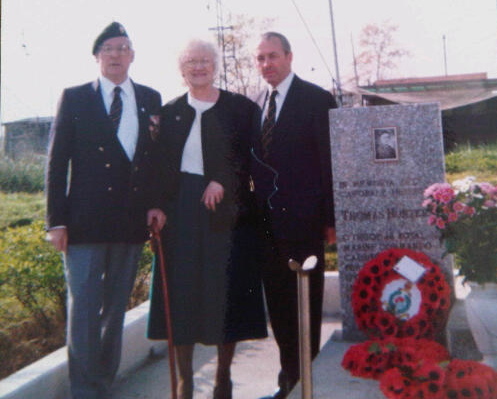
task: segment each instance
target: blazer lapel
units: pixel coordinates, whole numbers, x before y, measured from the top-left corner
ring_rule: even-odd
[[[149,142],[149,136],[151,133],[149,129],[151,122],[151,118],[153,110],[150,110],[148,106],[149,102],[147,99],[147,93],[142,86],[137,85],[131,80],[135,95],[135,99],[137,108],[138,126],[138,135],[136,147],[135,151],[135,155],[141,153],[142,147],[147,146]]]
[[[138,126],[138,135],[136,147],[135,154],[139,153],[141,146],[145,145],[146,139],[146,135],[148,131],[149,122],[149,115],[147,111],[145,106],[144,95],[143,91],[136,85],[132,81],[135,94],[135,99],[137,108]]]
[[[290,124],[291,124],[295,115],[295,111],[298,107],[297,102],[299,95],[299,84],[298,77],[294,75],[294,77],[288,91],[281,109],[275,126],[275,130],[279,132],[284,133],[286,129],[284,128]]]
[[[261,138],[262,130],[262,121],[265,102],[268,93],[267,88],[261,91],[255,96],[251,99],[259,106],[260,113],[256,116],[259,120],[255,121],[257,129],[254,135],[255,140],[252,141],[253,150],[257,153],[257,156],[261,156],[262,150]]]

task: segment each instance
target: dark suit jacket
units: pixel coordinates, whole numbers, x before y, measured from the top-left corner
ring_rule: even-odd
[[[213,107],[202,113],[201,124],[201,132],[204,169],[204,175],[207,182],[213,180],[221,184],[225,191],[223,200],[211,215],[211,221],[216,228],[224,229],[231,228],[237,219],[246,216],[250,210],[249,175],[250,148],[251,136],[256,127],[257,105],[247,98],[237,94],[221,90],[219,99]],[[169,207],[174,203],[178,191],[181,162],[185,144],[195,117],[195,110],[187,103],[187,95],[185,94],[164,105],[161,114],[161,130],[159,146],[163,177],[161,179],[165,184]]]
[[[262,161],[260,133],[255,137],[252,152],[253,157],[251,171],[254,182],[257,201],[260,208],[268,208],[274,236],[281,239],[300,240],[316,240],[323,239],[324,228],[334,226],[334,213],[332,189],[330,142],[328,110],[337,106],[333,97],[330,93],[319,87],[295,76],[292,82],[276,122],[270,147],[267,162]],[[266,95],[266,92],[259,94],[257,101],[262,109]]]
[[[150,116],[159,114],[161,103],[160,94],[150,88],[133,83],[135,93],[139,123],[138,141],[134,158],[131,162],[127,157],[113,129],[105,108],[98,81],[64,90],[50,134],[48,164],[46,178],[47,202],[47,228],[64,225],[68,228],[69,243],[128,242],[133,244],[147,240],[146,211],[160,206],[159,185],[155,183],[157,175],[155,144],[149,130]]]

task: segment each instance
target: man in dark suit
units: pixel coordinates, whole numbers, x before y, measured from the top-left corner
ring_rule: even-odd
[[[134,282],[138,263],[144,243],[148,237],[147,226],[155,219],[160,229],[165,222],[165,216],[161,208],[160,185],[154,183],[157,167],[154,151],[157,128],[154,124],[158,119],[161,103],[160,94],[153,89],[133,83],[128,76],[128,69],[134,58],[134,52],[126,31],[119,23],[113,22],[96,38],[93,49],[101,74],[97,81],[64,90],[50,136],[46,182],[47,204],[47,238],[57,250],[62,252],[68,289],[68,317],[67,338],[71,391],[73,399],[100,399],[108,397],[120,362],[122,334],[125,310]]]
[[[256,100],[262,109],[261,133],[256,136],[252,151],[253,158],[252,173],[265,244],[263,267],[264,286],[271,324],[280,352],[281,369],[278,379],[279,388],[272,398],[285,398],[299,379],[298,312],[297,283],[296,273],[289,269],[288,263],[290,258],[302,263],[308,256],[316,255],[319,263],[310,274],[311,328],[312,358],[319,352],[324,279],[324,239],[333,244],[335,240],[328,111],[337,106],[333,96],[322,88],[300,79],[291,70],[292,54],[289,42],[282,34],[269,32],[263,35],[256,51],[256,64],[262,76],[268,84],[268,88],[262,92]]]

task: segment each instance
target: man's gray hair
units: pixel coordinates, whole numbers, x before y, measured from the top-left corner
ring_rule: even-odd
[[[286,37],[282,34],[277,32],[270,31],[263,34],[262,33],[261,39],[264,40],[269,40],[273,38],[276,38],[280,40],[283,49],[286,54],[291,53],[291,47],[290,43]]]

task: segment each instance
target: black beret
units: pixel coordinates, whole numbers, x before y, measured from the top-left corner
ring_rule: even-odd
[[[96,55],[98,51],[100,46],[107,40],[111,38],[118,37],[128,37],[125,29],[119,22],[113,22],[109,25],[108,25],[96,39],[93,46],[92,55]]]

